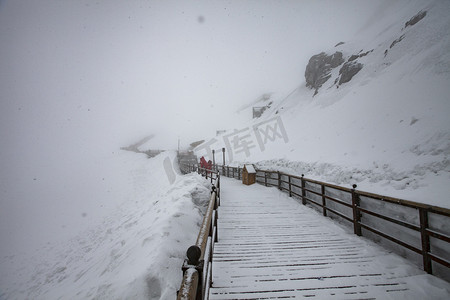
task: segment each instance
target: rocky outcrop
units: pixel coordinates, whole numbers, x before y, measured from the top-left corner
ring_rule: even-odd
[[[371,50],[363,53],[362,53],[354,55],[351,56],[348,60],[349,62],[365,56],[374,51],[374,49]],[[362,49],[361,52],[363,51]]]
[[[330,56],[324,52],[322,53],[312,56],[309,61],[305,71],[306,86],[316,90],[316,93],[321,86],[331,77],[330,73],[332,69],[337,67],[343,63],[344,61],[342,52],[336,52]]]
[[[323,52],[319,54],[312,56],[309,61],[305,71],[306,85],[308,87],[315,90],[314,96],[318,93],[319,88],[330,78],[332,69],[336,68],[343,64],[339,71],[339,76],[334,79],[334,84],[340,85],[348,82],[363,68],[363,64],[358,62],[358,59],[367,55],[374,50],[371,50],[364,53],[362,49],[358,54],[351,55],[345,63],[342,52],[336,52],[332,55],[328,55]]]
[[[421,11],[410,19],[410,20],[405,23],[405,28],[409,26],[413,26],[425,17],[427,13],[427,11]]]
[[[363,68],[363,64],[360,63],[356,60],[358,59],[368,55],[370,53],[374,51],[374,49],[371,50],[366,52],[361,52],[364,50],[362,50],[357,54],[351,55],[349,59],[344,64],[339,71],[340,77],[335,80],[335,83],[338,83],[338,85],[348,82]]]
[[[361,70],[363,66],[362,64],[355,61],[349,61],[345,63],[339,71],[340,77],[339,81],[339,85],[348,82]]]
[[[427,11],[420,11],[419,13],[414,16],[408,21],[405,23],[405,27],[401,29],[403,30],[402,31],[409,26],[413,26],[414,25],[424,18],[427,14]],[[405,38],[405,34],[402,34],[401,36],[392,42],[389,48],[390,49],[392,49],[395,45],[399,43]],[[389,50],[387,48],[384,53],[384,57],[386,57],[388,53]]]
[[[315,55],[310,58],[305,70],[306,86],[315,90],[314,96],[318,93],[319,89],[333,76],[335,76],[330,83],[325,86],[328,88],[334,87],[339,88],[339,86],[352,80],[353,77],[361,71],[364,66],[361,62],[367,60],[362,58],[368,55],[376,49],[374,49],[364,52],[363,49],[358,52],[353,52],[355,54],[344,57],[342,52],[338,51],[331,55],[324,52]],[[392,41],[389,48],[384,50],[384,57],[387,57],[389,51],[403,40],[408,33],[405,29],[418,23],[428,14],[425,10],[418,13],[405,23],[405,27],[401,29],[404,32],[398,38]],[[344,42],[339,42],[334,47],[338,47],[344,44]],[[336,71],[339,66],[339,76]],[[350,48],[348,47],[340,47],[343,48]]]
[[[397,39],[392,42],[390,46],[390,49],[393,47],[398,43],[402,41],[405,36],[406,35],[403,35],[401,36]]]

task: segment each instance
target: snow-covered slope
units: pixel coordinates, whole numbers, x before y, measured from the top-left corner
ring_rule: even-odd
[[[0,258],[0,299],[174,299],[182,277],[181,268],[186,249],[195,242],[205,206],[209,198],[209,183],[198,174],[178,175],[176,164],[173,172],[166,167],[176,163],[175,154],[165,152],[154,158],[148,160],[143,154],[123,153],[122,159],[132,166],[128,171],[130,185],[122,184],[129,189],[123,204],[96,226],[91,226],[87,231],[81,232],[68,242],[52,243],[43,248],[37,249],[33,255],[24,255],[18,254]]]
[[[359,189],[449,207],[450,181],[450,100],[450,2],[437,0],[385,1],[361,26],[359,33],[350,40],[335,36],[328,49],[319,50],[331,54],[340,50],[346,62],[353,55],[370,52],[356,60],[364,66],[349,82],[336,85],[340,67],[332,69],[331,78],[317,91],[307,88],[304,79],[280,94],[279,87],[273,94],[270,86],[264,87],[264,92],[270,94],[271,107],[259,119],[250,120],[252,106],[265,106],[267,100],[241,106],[240,114],[222,117],[230,124],[228,129],[236,129],[253,143],[247,154],[232,143],[233,165],[255,161],[260,168],[271,168],[347,186],[357,183]],[[105,104],[95,101],[98,113],[88,119],[83,117],[96,111],[87,109],[72,127],[84,132],[77,137],[65,132],[61,145],[74,141],[76,151],[86,155],[83,166],[57,146],[59,157],[45,152],[38,157],[20,142],[17,147],[6,149],[5,161],[20,156],[20,166],[11,164],[11,175],[5,167],[1,191],[5,200],[1,210],[0,299],[108,299],[173,298],[181,277],[180,268],[185,249],[194,242],[201,217],[200,210],[208,194],[208,183],[196,175],[168,177],[164,164],[167,158],[173,162],[174,154],[163,154],[150,160],[136,153],[121,153],[107,158],[95,147],[97,140],[85,135],[91,124],[101,124],[101,128],[108,128],[108,138],[117,139],[116,130],[99,121],[108,117],[108,110],[99,109]],[[286,137],[272,136],[261,149],[251,127],[273,118],[284,125]],[[31,123],[40,133],[30,141],[34,150],[43,136],[52,135],[56,126],[43,126],[47,114]],[[217,150],[225,146],[224,137],[233,133],[229,131],[213,140],[211,147]],[[412,26],[404,24],[424,10],[427,16]],[[46,241],[51,235],[55,238],[46,247],[35,249],[36,240]],[[33,102],[32,116],[40,114],[40,102]],[[302,47],[317,50],[312,40],[306,41]],[[298,66],[298,73],[303,76],[308,60]],[[150,141],[152,150],[159,147],[158,136]],[[15,131],[4,125],[5,129],[19,136],[23,134],[17,127]],[[122,124],[131,121],[120,117],[114,123]],[[56,92],[58,105],[67,106]],[[248,89],[244,81],[234,89]],[[120,102],[126,104],[131,95],[126,94]],[[81,109],[77,101],[68,107]],[[60,113],[61,122],[70,114]],[[15,186],[14,193],[7,191],[9,186]],[[104,100],[110,107],[110,94]],[[184,124],[186,130],[198,130]],[[25,116],[19,124],[30,121]],[[199,148],[198,155],[204,155],[205,151]],[[287,32],[286,39],[296,32]],[[46,85],[40,89],[54,90]],[[122,117],[122,107],[117,115]],[[66,239],[75,235],[67,244]]]
[[[357,182],[359,189],[441,206],[449,207],[450,181],[450,100],[450,3],[446,1],[403,1],[398,2],[385,2],[362,27],[358,35],[350,41],[330,41],[330,49],[322,49],[330,55],[338,51],[342,52],[344,60],[348,61],[352,55],[368,54],[357,58],[356,62],[363,64],[363,68],[347,83],[338,84],[340,66],[331,70],[331,76],[314,96],[314,89],[307,88],[304,81],[293,91],[286,91],[286,96],[273,99],[274,103],[261,117],[244,126],[251,126],[278,116],[284,126],[288,141],[278,137],[272,142],[269,137],[264,148],[259,147],[253,135],[253,147],[247,153],[236,151],[239,143],[234,144],[233,163],[254,162],[261,168],[272,168],[348,186]],[[407,21],[425,11],[425,17],[413,25],[406,26]],[[226,146],[222,135],[212,147],[217,149]],[[198,155],[206,154],[200,146]]]

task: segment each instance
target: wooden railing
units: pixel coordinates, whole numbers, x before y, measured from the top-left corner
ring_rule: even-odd
[[[208,169],[199,167],[196,165],[182,164],[181,162],[180,167],[180,169],[183,174],[192,173],[190,172],[195,172],[204,176],[205,176],[207,180],[209,178],[212,184],[219,176],[219,172],[215,170]]]
[[[380,243],[419,265],[423,265],[423,269],[428,273],[434,274],[450,282],[450,209],[375,194],[357,190],[356,184],[349,188],[305,178],[303,174],[299,176],[288,174],[282,172],[256,169],[256,182],[263,185],[276,187],[290,196],[299,199],[302,203],[311,205],[324,215],[333,218],[348,224],[352,227],[355,234],[367,237]],[[239,180],[242,178],[242,168],[218,165],[213,167],[223,176],[235,178]]]
[[[217,240],[217,215],[216,211],[220,203],[220,175],[217,171],[201,168],[194,165],[190,165],[180,164],[180,168],[183,173],[196,172],[210,179],[212,184],[210,200],[195,244],[188,249],[186,255],[187,257],[184,262],[182,268],[183,274],[183,278],[181,286],[176,299],[206,299],[211,285],[211,268],[212,256],[214,244]]]
[[[357,185],[348,188],[306,178],[302,175],[298,176],[275,171],[256,169],[256,182],[269,187],[275,187],[293,197],[299,199],[305,205],[309,205],[318,210],[324,215],[351,225],[354,233],[377,241],[417,264],[422,264],[425,271],[450,281],[450,209],[375,194],[357,190]],[[214,243],[217,239],[217,215],[216,210],[220,204],[220,175],[242,180],[242,168],[226,166],[214,165],[212,170],[200,168],[196,165],[179,164],[183,173],[196,172],[210,179],[213,184],[209,204],[195,245],[190,247],[187,252],[187,258],[182,267],[184,276],[180,290],[178,294],[178,299],[207,299],[211,282],[211,265]]]

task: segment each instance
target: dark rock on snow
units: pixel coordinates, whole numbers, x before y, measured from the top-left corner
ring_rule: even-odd
[[[374,51],[374,49],[371,50],[364,53],[359,54],[359,58],[363,57]]]
[[[359,58],[359,55],[352,55],[348,60],[349,62],[352,61],[357,60],[355,59]]]
[[[347,61],[342,67],[339,71],[339,73],[341,76],[339,82],[339,86],[343,83],[349,82],[353,77],[355,75],[361,70],[363,66],[361,63],[351,61]]]
[[[413,26],[414,25],[425,17],[427,13],[427,11],[421,11],[410,19],[410,20],[405,23],[405,28],[409,26]]]
[[[403,35],[401,36],[397,39],[392,42],[390,46],[390,48],[394,47],[396,44],[403,40],[403,39],[405,35]]]
[[[319,88],[331,77],[330,71],[343,63],[344,61],[342,52],[336,52],[332,55],[328,55],[323,52],[322,53],[315,55],[311,57],[305,71],[306,86],[316,90],[316,94]]]
[[[363,57],[374,51],[373,49],[369,51],[367,51],[367,52],[356,55],[352,55],[348,60],[350,62],[362,57]],[[362,49],[361,52],[363,51]]]

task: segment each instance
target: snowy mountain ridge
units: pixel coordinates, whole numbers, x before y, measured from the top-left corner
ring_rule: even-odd
[[[260,168],[269,168],[348,186],[357,183],[359,189],[450,208],[448,183],[450,178],[450,123],[447,118],[450,113],[449,93],[450,67],[450,33],[449,4],[442,1],[411,1],[407,3],[387,3],[373,14],[372,21],[364,25],[354,40],[338,42],[322,54],[331,55],[342,52],[342,61],[321,76],[330,76],[318,89],[306,87],[305,81],[284,97],[271,97],[273,102],[260,118],[245,123],[242,127],[251,127],[275,117],[281,118],[290,142],[285,143],[281,140],[267,144],[263,152],[253,148],[248,152],[233,153],[233,165],[240,165],[247,162],[257,163]],[[362,66],[348,82],[342,82],[342,69],[346,64]],[[216,149],[227,146],[222,136],[231,136],[232,130],[217,138],[218,142],[213,145]],[[256,106],[264,106],[265,102],[261,100]],[[198,155],[204,155],[205,151],[198,151]]]

